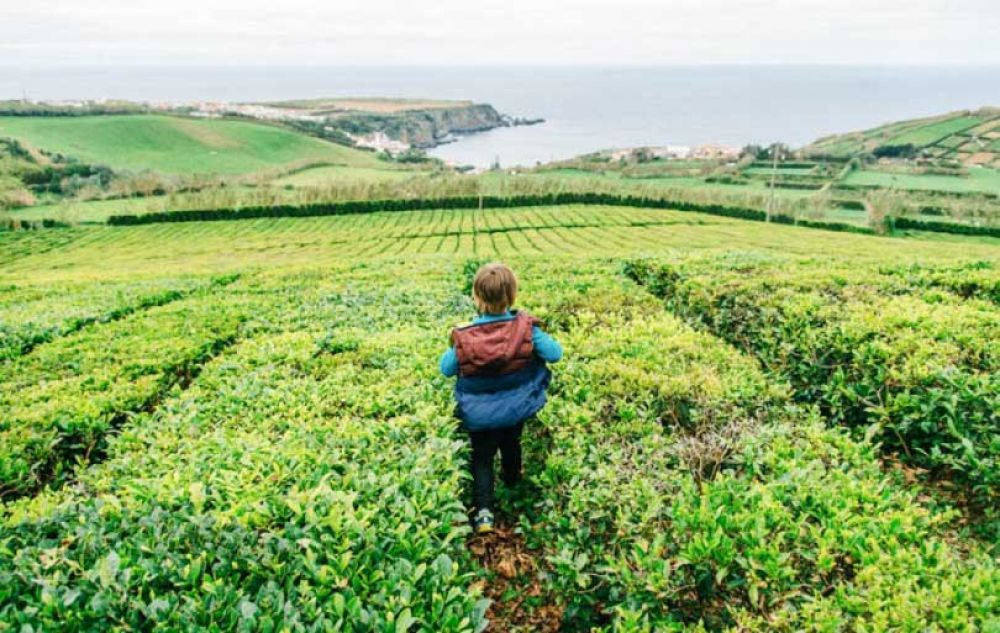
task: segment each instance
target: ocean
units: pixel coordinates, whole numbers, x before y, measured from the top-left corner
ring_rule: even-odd
[[[456,163],[484,166],[498,160],[502,166],[530,165],[607,148],[646,145],[698,145],[712,143],[736,146],[781,141],[798,147],[823,135],[869,127],[895,120],[1000,104],[1000,67],[687,66],[683,67],[181,67],[135,68],[18,68],[0,66],[0,98],[112,98],[177,101],[194,99],[248,101],[337,96],[373,96],[465,99],[492,104],[501,112],[515,116],[547,119],[543,125],[499,129],[469,136],[431,150],[431,154]]]

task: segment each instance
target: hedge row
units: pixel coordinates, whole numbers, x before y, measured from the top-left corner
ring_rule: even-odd
[[[504,208],[574,204],[597,204],[691,211],[734,218],[763,221],[767,218],[765,212],[750,208],[643,197],[596,193],[565,192],[545,195],[529,195],[505,197],[493,196],[470,196],[423,199],[366,200],[295,205],[254,206],[237,209],[209,209],[151,213],[142,215],[116,215],[108,218],[108,225],[130,225],[171,222],[212,221],[262,218],[326,216],[403,211],[476,208],[480,205],[491,208]]]
[[[475,196],[422,199],[374,200],[321,203],[306,205],[285,205],[246,207],[234,210],[212,209],[153,213],[142,215],[117,215],[109,217],[107,224],[121,226],[168,222],[217,221],[277,217],[306,217],[439,209],[458,209],[475,208],[481,205],[491,208],[510,208],[526,206],[549,206],[575,204],[595,204],[677,210],[755,221],[767,221],[766,212],[750,208],[643,197],[596,193],[571,193],[503,197],[489,196],[481,198]],[[771,222],[813,228],[871,234],[875,232],[870,229],[843,223],[829,223],[797,219],[790,215],[771,215]]]
[[[965,198],[974,197],[995,200],[1000,198],[1000,195],[993,193],[969,191],[969,192],[934,190],[928,189],[915,191],[921,194],[930,196],[952,198]],[[833,187],[833,191],[866,191],[885,188],[880,185],[872,184],[862,184],[838,182]]]
[[[172,222],[216,221],[283,217],[307,217],[440,209],[464,209],[480,207],[505,208],[528,206],[549,206],[575,204],[591,204],[665,209],[695,212],[754,221],[767,221],[767,213],[752,208],[645,197],[597,193],[566,192],[543,195],[503,196],[472,196],[420,199],[365,200],[294,205],[253,206],[236,209],[206,209],[159,212],[140,215],[115,215],[108,218],[108,225],[122,226]],[[970,235],[983,235],[1000,237],[1000,227],[984,227],[945,222],[926,221],[900,217],[887,220],[887,229],[910,229]],[[870,234],[876,233],[871,228],[845,223],[804,220],[785,215],[772,215],[771,222],[837,231]],[[44,226],[56,226],[60,224],[46,220]]]
[[[876,233],[872,228],[841,222],[828,222],[807,220],[782,214],[777,214],[771,216],[771,222],[779,224],[783,224],[822,229],[840,232],[848,232],[871,235]]]
[[[772,187],[778,189],[813,190],[818,190],[823,187],[823,183],[804,181],[796,181],[788,179],[790,180],[776,181],[773,183],[767,183],[767,187]]]
[[[54,228],[65,228],[70,225],[53,219],[45,218],[37,221],[11,218],[5,218],[0,223],[0,230],[14,231],[19,230],[34,230]]]
[[[882,274],[897,276],[905,279],[907,284],[919,288],[937,288],[944,289],[964,298],[984,299],[1000,304],[1000,273],[997,266],[987,261],[978,261],[955,266],[935,267],[904,265],[896,267],[883,267],[879,269]]]
[[[863,211],[866,208],[861,200],[849,199],[836,199],[831,201],[832,205],[842,209]]]
[[[891,219],[892,224],[895,229],[908,229],[966,235],[981,235],[995,237],[1000,237],[1000,226],[979,226],[948,222],[921,220],[905,217],[897,217]]]
[[[871,235],[877,232],[868,227],[841,222],[827,222],[799,219],[796,223],[797,225],[812,228],[820,228],[832,231],[857,233]]]
[[[211,280],[188,277],[123,282],[78,284],[70,283],[46,286],[44,290],[32,286],[6,290],[0,308],[0,364],[28,353],[38,345],[68,335],[92,324],[112,322],[138,312],[179,300],[207,285],[226,285],[235,279],[235,275]]]
[[[783,161],[778,163],[779,168],[788,169],[808,169],[817,167],[819,163],[811,161]],[[764,168],[771,169],[773,166],[772,162],[767,160],[756,160],[749,167],[756,168]]]

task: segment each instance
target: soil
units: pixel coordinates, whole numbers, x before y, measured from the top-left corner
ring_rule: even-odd
[[[544,587],[540,575],[542,564],[539,551],[527,548],[513,521],[500,517],[496,528],[491,534],[470,537],[468,544],[469,550],[490,573],[488,579],[479,582],[484,595],[492,601],[487,613],[489,621],[487,633],[499,633],[536,632],[547,633],[560,631],[564,607],[551,600]]]

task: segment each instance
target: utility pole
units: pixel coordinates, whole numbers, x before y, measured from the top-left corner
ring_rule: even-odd
[[[771,147],[772,158],[773,160],[772,171],[770,183],[770,193],[766,211],[766,222],[770,222],[771,219],[775,193],[775,186],[777,171],[779,148],[780,147],[778,143],[773,143]]]

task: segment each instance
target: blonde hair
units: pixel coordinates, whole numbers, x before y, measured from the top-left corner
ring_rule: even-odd
[[[510,308],[514,303],[516,297],[518,280],[512,269],[501,263],[491,263],[481,266],[474,277],[472,294],[477,310],[482,314],[499,314]]]

